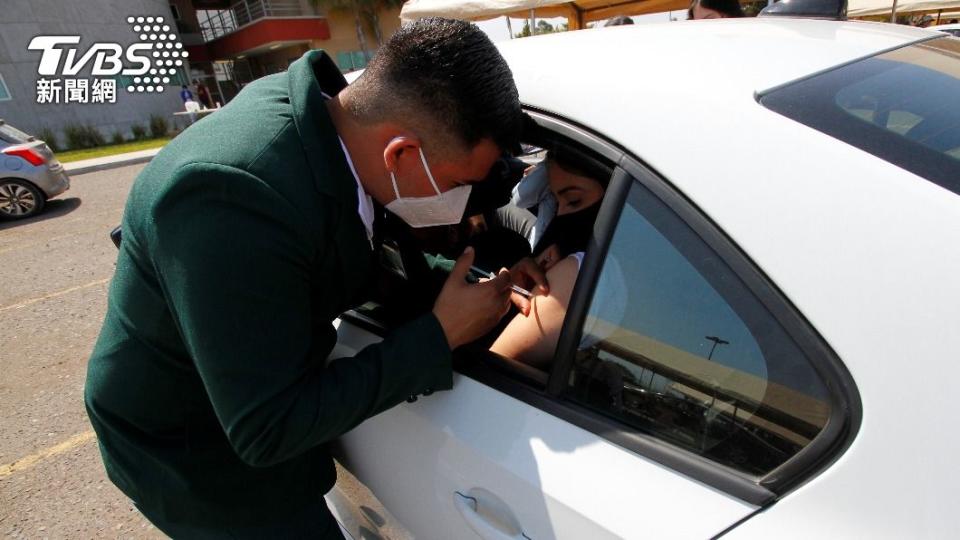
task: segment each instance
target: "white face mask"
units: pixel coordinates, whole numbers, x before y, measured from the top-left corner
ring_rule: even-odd
[[[396,176],[391,170],[390,174],[396,199],[384,207],[402,219],[410,226],[416,228],[456,224],[460,222],[463,216],[472,187],[468,185],[459,186],[448,191],[441,193],[432,175],[422,150],[418,149],[427,176],[437,195],[422,197],[412,197],[400,198]]]

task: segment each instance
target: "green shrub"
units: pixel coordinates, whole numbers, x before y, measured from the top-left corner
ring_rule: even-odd
[[[161,138],[167,136],[169,129],[167,121],[164,117],[157,115],[151,115],[149,121],[150,133],[152,138]]]
[[[134,123],[131,127],[131,131],[133,136],[133,140],[137,141],[145,139],[147,134],[146,128],[140,124]]]
[[[101,133],[94,127],[88,124],[78,125],[80,124],[68,124],[63,129],[67,144],[70,149],[80,149],[91,148],[105,145],[105,140]]]
[[[116,144],[121,144],[125,142],[125,138],[122,132],[118,131],[115,131],[112,136],[111,140],[111,144],[118,145]]]
[[[45,141],[50,148],[55,152],[58,152],[64,149],[59,144],[56,134],[53,130],[47,127],[43,127],[36,135],[36,138]]]

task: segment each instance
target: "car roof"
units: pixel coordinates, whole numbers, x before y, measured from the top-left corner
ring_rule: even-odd
[[[583,91],[602,92],[604,103],[631,103],[642,108],[644,103],[636,103],[637,90],[644,87],[646,95],[653,86],[656,92],[683,94],[685,89],[697,88],[702,98],[722,104],[737,96],[751,99],[755,93],[861,58],[910,43],[944,35],[928,30],[892,24],[767,18],[692,21],[599,28],[512,40],[500,43],[501,52],[511,65],[522,99],[526,104],[549,109],[567,110],[570,103],[592,98]],[[601,86],[615,75],[621,83],[612,87]]]

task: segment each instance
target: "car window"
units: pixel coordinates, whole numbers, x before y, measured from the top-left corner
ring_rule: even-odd
[[[31,141],[32,137],[25,133],[4,122],[0,121],[0,138],[9,143],[14,144],[19,144]]]
[[[742,473],[759,476],[773,470],[807,446],[825,426],[831,413],[827,389],[811,364],[772,315],[722,260],[683,222],[645,188],[634,183],[615,230],[585,318],[572,369],[566,379],[565,397],[619,422]]]
[[[761,97],[761,103],[777,112],[880,157],[960,195],[960,108],[956,105],[960,92],[960,40],[946,37],[909,46],[859,61],[767,93]]]

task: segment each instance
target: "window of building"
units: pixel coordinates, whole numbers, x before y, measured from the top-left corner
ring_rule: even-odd
[[[0,74],[0,101],[5,101],[13,99],[6,84],[3,78],[2,74]]]
[[[740,472],[760,476],[774,469],[806,447],[826,424],[831,411],[826,387],[798,347],[761,303],[713,251],[666,206],[637,183],[631,189],[617,225],[582,328],[582,334],[565,391],[566,397],[639,430]]]
[[[345,52],[339,52],[337,55],[337,63],[341,70],[344,73],[365,68],[368,62],[366,57],[362,51],[349,51]]]

